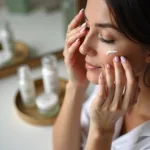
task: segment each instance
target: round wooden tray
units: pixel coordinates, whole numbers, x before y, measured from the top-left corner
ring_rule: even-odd
[[[32,108],[28,108],[23,105],[21,96],[19,91],[18,91],[15,98],[15,107],[19,115],[25,122],[35,125],[53,125],[55,121],[56,117],[50,118],[44,117],[39,114],[37,107]],[[65,89],[67,81],[63,79],[59,79],[59,84],[60,90],[59,97],[60,105],[61,105],[64,98],[65,93]],[[38,79],[40,80],[36,80],[35,83],[37,96],[43,92],[43,84],[42,79]]]

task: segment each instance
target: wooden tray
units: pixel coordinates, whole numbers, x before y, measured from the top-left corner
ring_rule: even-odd
[[[37,107],[32,108],[28,108],[23,105],[21,96],[19,91],[18,91],[15,97],[15,107],[17,111],[19,116],[26,122],[34,125],[53,125],[55,121],[56,117],[50,118],[44,117],[39,114]],[[65,93],[65,89],[67,81],[68,80],[60,79],[59,78],[60,91],[59,95],[60,105],[61,105],[64,98]],[[37,94],[37,96],[43,92],[43,84],[42,79],[38,79],[40,80],[36,80],[35,83]]]
[[[29,55],[29,47],[24,43],[20,41],[16,41],[15,44],[15,52],[11,60],[10,60],[5,63],[3,63],[5,64],[1,66],[3,67],[0,67],[0,69],[6,66],[8,66],[20,63],[28,59]]]

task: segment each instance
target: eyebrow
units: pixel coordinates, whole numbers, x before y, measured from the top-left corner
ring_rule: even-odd
[[[96,23],[95,25],[96,27],[107,28],[111,28],[116,30],[119,31],[119,29],[117,27],[110,23]],[[84,15],[84,17],[86,21],[88,21],[88,17],[87,19],[85,12]]]

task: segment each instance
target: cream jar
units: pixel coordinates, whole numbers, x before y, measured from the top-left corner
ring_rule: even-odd
[[[46,117],[53,117],[57,115],[59,111],[60,107],[59,103],[59,99],[56,93],[44,93],[40,95],[36,98],[36,105],[40,114]]]

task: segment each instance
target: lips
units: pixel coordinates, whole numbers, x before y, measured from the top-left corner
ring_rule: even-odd
[[[95,66],[93,65],[88,62],[87,61],[85,65],[86,69],[98,69],[102,67],[99,66]]]

